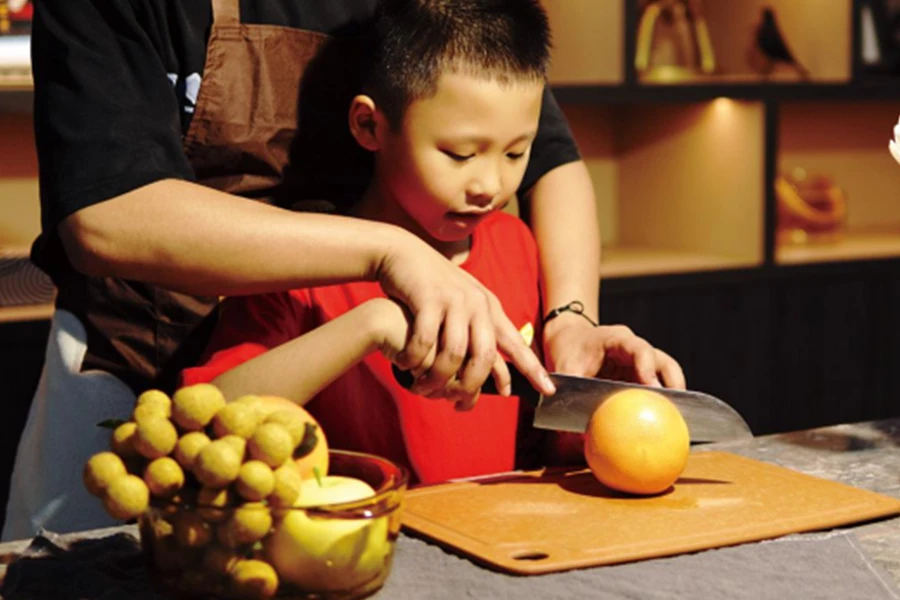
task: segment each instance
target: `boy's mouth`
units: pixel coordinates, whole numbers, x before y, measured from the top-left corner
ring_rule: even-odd
[[[452,221],[467,225],[472,225],[476,224],[489,214],[493,212],[496,209],[489,209],[487,210],[461,212],[451,212],[447,213],[447,217]]]

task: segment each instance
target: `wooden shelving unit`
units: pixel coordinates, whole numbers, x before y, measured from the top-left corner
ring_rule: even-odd
[[[594,180],[604,249],[603,269],[606,280],[756,267],[765,272],[780,265],[893,258],[900,258],[900,246],[890,230],[894,223],[900,237],[900,206],[892,190],[900,190],[900,168],[886,152],[887,141],[900,109],[900,78],[866,76],[857,67],[855,28],[860,8],[858,1],[836,0],[825,5],[815,0],[743,0],[703,3],[717,62],[717,72],[666,83],[648,80],[635,70],[634,57],[642,0],[605,1],[604,15],[597,15],[590,0],[548,2],[556,43],[553,92],[566,113]],[[782,170],[798,166],[833,177],[848,193],[850,209],[847,234],[841,243],[778,248],[773,181]],[[750,70],[746,57],[763,5],[773,6],[781,29],[796,56],[809,70],[809,78],[801,81],[794,71],[780,69],[764,77]],[[606,55],[592,40],[601,27]],[[875,224],[883,226],[876,234],[868,230]],[[599,62],[583,58],[603,54]],[[609,56],[622,60],[620,65],[610,63]]]

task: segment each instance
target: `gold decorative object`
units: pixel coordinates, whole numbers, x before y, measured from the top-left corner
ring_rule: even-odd
[[[650,0],[645,3],[638,25],[635,61],[635,67],[644,79],[663,82],[689,79],[701,74],[712,74],[716,67],[715,56],[702,8],[702,0]]]
[[[775,190],[777,209],[777,240],[780,245],[800,245],[810,243],[832,243],[841,240],[845,230],[847,215],[846,197],[843,190],[830,178],[824,175],[808,175],[804,169],[797,168],[786,174],[779,175],[775,181]]]

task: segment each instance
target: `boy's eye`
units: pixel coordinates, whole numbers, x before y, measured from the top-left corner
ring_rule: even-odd
[[[520,152],[516,153],[510,152],[511,153],[507,153],[507,157],[513,160],[517,160],[523,157],[525,154],[524,152]]]
[[[457,162],[465,162],[470,159],[474,157],[474,154],[466,155],[460,155],[452,152],[448,150],[441,150],[444,154],[453,160]]]

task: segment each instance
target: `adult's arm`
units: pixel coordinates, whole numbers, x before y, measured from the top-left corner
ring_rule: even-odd
[[[545,313],[576,300],[584,305],[584,317],[570,312],[562,312],[543,327],[543,338],[546,364],[553,370],[580,375],[593,375],[596,371],[593,358],[582,352],[572,342],[571,336],[585,334],[593,327],[585,317],[598,322],[600,277],[600,240],[593,189],[586,167],[581,160],[555,168],[539,180],[531,190],[530,207],[530,220],[538,246],[542,272],[542,296]]]
[[[640,383],[680,388],[685,386],[683,371],[674,359],[621,325],[593,327],[591,321],[598,322],[601,248],[594,191],[587,167],[578,154],[577,147],[562,113],[551,94],[546,92],[541,118],[541,129],[533,152],[529,186],[524,194],[526,213],[537,241],[542,270],[542,298],[546,312],[578,300],[584,305],[584,315],[564,311],[547,323],[543,330],[544,363],[553,370],[578,375],[592,376],[598,374],[636,380]]]
[[[545,312],[577,300],[584,305],[585,315],[597,322],[600,281],[600,239],[595,198],[591,180],[564,115],[549,89],[545,91],[538,134],[533,146],[531,159],[520,189],[524,218],[528,221],[537,241],[541,265],[543,307]],[[591,375],[594,361],[579,350],[579,344],[572,344],[576,336],[586,335],[592,324],[581,316],[564,312],[547,324],[543,331],[544,360],[547,365],[556,370],[579,375]]]
[[[537,358],[523,343],[494,296],[413,235],[391,226],[321,215],[295,214],[198,186],[181,150],[179,108],[167,74],[169,67],[160,41],[146,27],[152,16],[150,4],[123,0],[48,0],[38,3],[34,27],[35,117],[41,184],[44,234],[57,232],[74,267],[90,275],[140,280],[183,291],[207,295],[241,294],[359,279],[376,280],[415,314],[414,330],[400,361],[404,366],[433,372],[437,381],[451,381],[468,355],[463,385],[474,396],[492,370],[501,390],[509,387],[509,373],[497,354],[498,345],[538,388],[548,392],[553,388]],[[424,364],[435,345],[439,349],[433,365]]]

